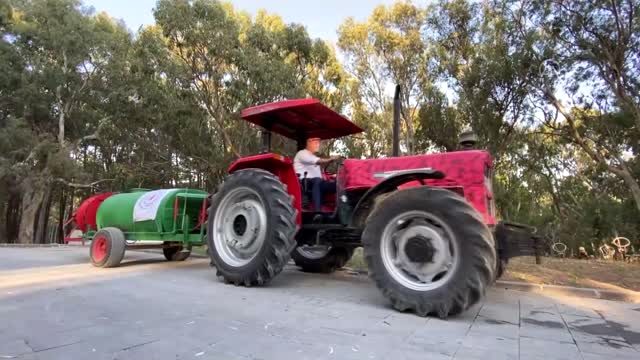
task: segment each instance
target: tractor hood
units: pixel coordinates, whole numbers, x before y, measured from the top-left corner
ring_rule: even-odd
[[[318,100],[312,98],[280,101],[264,104],[244,109],[241,113],[241,117],[245,120],[286,137],[295,140],[306,138],[317,137],[321,139],[328,139],[337,138],[357,133],[363,132],[363,130],[343,116],[324,105]]]

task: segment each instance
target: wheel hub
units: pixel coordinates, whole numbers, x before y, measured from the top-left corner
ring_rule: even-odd
[[[107,256],[107,240],[105,236],[101,235],[94,238],[91,245],[93,250],[92,256],[96,262],[100,262],[104,260]]]
[[[383,233],[383,238],[381,244],[381,250],[384,264],[391,276],[404,285],[415,290],[423,291],[439,287],[446,279],[455,265],[455,251],[451,233],[443,222],[431,214],[422,212],[413,211],[399,215],[387,225]]]
[[[248,263],[257,253],[265,240],[267,226],[266,211],[260,198],[251,188],[238,188],[233,190],[223,198],[214,219],[214,226],[217,234],[214,238],[225,262],[238,266]]]
[[[234,204],[230,210],[228,215],[225,219],[225,224],[227,235],[227,242],[229,246],[239,253],[249,254],[255,252],[255,245],[261,245],[256,242],[262,225],[258,214],[261,204],[254,200],[247,200]]]
[[[236,235],[241,236],[246,232],[247,226],[247,222],[246,218],[242,215],[238,215],[233,221],[233,229],[236,234]]]
[[[436,250],[432,245],[430,239],[421,235],[417,235],[408,239],[405,244],[404,251],[409,261],[419,263],[426,263],[433,262],[434,255]]]

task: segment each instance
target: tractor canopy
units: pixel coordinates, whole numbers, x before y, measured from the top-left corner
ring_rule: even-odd
[[[324,105],[318,99],[306,98],[280,101],[260,105],[244,109],[241,113],[242,118],[267,130],[297,141],[308,138],[316,137],[322,139],[333,139],[365,131],[343,116]]]

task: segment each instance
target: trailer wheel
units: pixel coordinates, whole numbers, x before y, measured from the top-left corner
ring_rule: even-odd
[[[364,252],[370,275],[378,287],[398,311],[414,311],[421,316],[435,314],[442,318],[460,313],[479,301],[485,294],[486,287],[494,281],[496,266],[496,253],[494,240],[490,231],[477,211],[458,195],[448,190],[424,187],[415,187],[393,193],[380,204],[367,220],[363,236]]]
[[[343,267],[350,259],[353,254],[353,249],[349,249],[342,247],[330,247],[332,246],[321,247],[302,245],[297,247],[292,251],[291,255],[296,265],[302,269],[302,271],[313,273],[330,273]]]
[[[123,233],[120,229],[111,227],[100,229],[94,236],[90,248],[90,256],[92,264],[97,267],[115,267],[119,265],[124,256],[126,245],[125,237]]]
[[[292,199],[279,179],[271,173],[260,169],[244,169],[236,172],[227,177],[213,198],[209,213],[207,237],[210,257],[217,270],[217,275],[222,277],[226,282],[248,286],[265,284],[282,271],[289,260],[291,251],[295,247],[296,211],[292,205]]]
[[[175,246],[167,247],[163,248],[163,253],[165,257],[168,261],[183,261],[187,259],[190,255],[191,253],[190,251],[186,252],[183,252],[183,247],[182,245],[179,245]]]

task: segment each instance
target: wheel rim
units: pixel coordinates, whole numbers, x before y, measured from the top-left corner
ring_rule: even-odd
[[[314,260],[318,260],[324,258],[328,254],[331,249],[331,247],[327,245],[313,246],[303,245],[296,248],[299,254],[308,259]]]
[[[213,237],[214,245],[220,257],[226,264],[236,267],[246,265],[258,254],[266,238],[267,226],[267,217],[264,203],[256,191],[247,187],[239,187],[230,191],[221,201],[215,214],[213,227],[214,231]]]
[[[411,211],[400,214],[388,223],[383,232],[380,247],[382,260],[387,271],[395,280],[405,287],[418,291],[428,291],[441,287],[450,279],[458,264],[459,251],[453,233],[443,220],[430,213],[422,211]]]
[[[104,235],[99,235],[93,239],[92,246],[92,256],[95,262],[102,262],[106,258],[107,254],[107,239]]]

